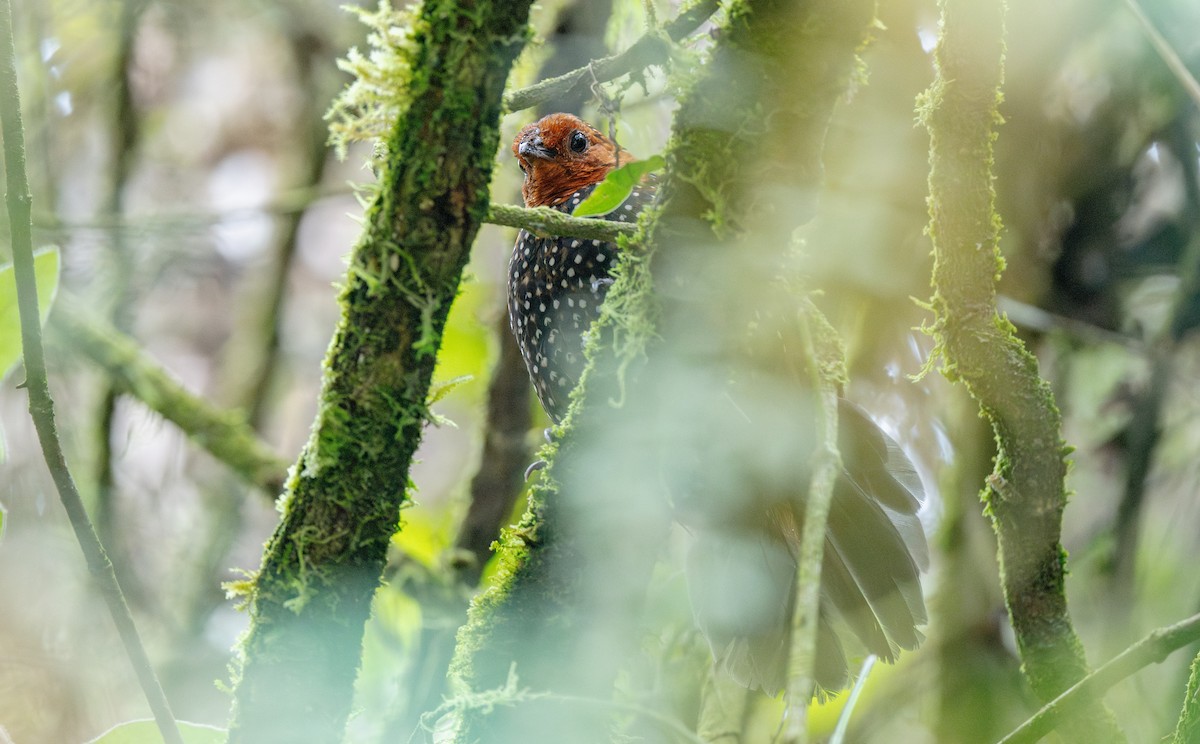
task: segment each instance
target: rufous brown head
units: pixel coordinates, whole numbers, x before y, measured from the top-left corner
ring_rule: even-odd
[[[526,207],[549,206],[560,204],[581,188],[602,181],[607,174],[618,166],[637,159],[595,128],[573,115],[556,112],[522,128],[513,142],[512,151],[525,175],[522,193]]]

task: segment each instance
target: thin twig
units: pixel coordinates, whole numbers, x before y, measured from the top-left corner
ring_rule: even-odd
[[[52,216],[39,217],[37,224],[39,228],[53,231],[108,230],[175,230],[191,226],[203,226],[231,219],[249,218],[266,213],[283,214],[302,211],[318,200],[350,195],[350,190],[295,189],[286,192],[276,201],[260,207],[239,207],[231,210],[182,212],[151,217],[103,217],[81,221],[64,221]],[[501,226],[522,228],[541,236],[558,235],[614,242],[620,234],[632,235],[636,230],[636,225],[606,220],[575,218],[547,207],[528,209],[512,205],[492,204],[483,222]]]
[[[1200,639],[1200,613],[1176,624],[1157,629],[1066,690],[1001,740],[998,744],[1028,744],[1035,742],[1055,728],[1064,718],[1080,711],[1079,703],[1097,699],[1114,685],[1153,663],[1159,663],[1176,650]]]
[[[858,676],[840,714],[829,744],[844,744],[849,726],[849,722],[870,672],[879,657],[870,653],[862,663]]]
[[[116,215],[100,215],[87,219],[65,220],[57,215],[35,212],[33,222],[38,229],[51,232],[62,231],[109,231],[122,230],[128,232],[175,231],[183,229],[199,228],[226,221],[255,219],[263,215],[288,215],[302,213],[321,201],[352,196],[356,193],[353,188],[342,186],[296,187],[282,190],[270,201],[259,205],[246,204],[226,209],[186,209],[163,211],[152,214],[131,215],[127,213]]]
[[[1200,84],[1191,73],[1167,40],[1161,34],[1145,14],[1137,0],[1126,0],[1126,4],[1141,26],[1148,39],[1171,72],[1195,104],[1200,107]]]
[[[799,744],[807,740],[807,707],[813,696],[822,569],[827,522],[836,482],[841,469],[841,460],[838,448],[839,379],[845,375],[841,349],[831,338],[827,322],[811,302],[806,301],[799,320],[816,400],[818,444],[813,456],[812,474],[805,503],[804,518],[797,560],[795,611],[792,618],[791,641],[787,669],[787,722],[785,742]]]
[[[224,355],[222,371],[228,393],[223,399],[226,404],[244,409],[252,427],[261,430],[267,409],[268,395],[281,358],[282,314],[288,292],[292,266],[298,249],[301,221],[307,209],[294,209],[282,214],[271,251],[270,268],[265,281],[250,277],[238,325],[241,332],[234,335]],[[297,114],[297,128],[304,146],[298,148],[296,168],[303,180],[295,194],[322,195],[321,185],[326,170],[328,129],[324,120],[322,97],[310,96]],[[298,83],[303,90],[320,89],[316,71],[323,69],[317,58],[324,53],[324,45],[312,43],[316,37],[296,26],[290,28],[289,43]]]
[[[1140,338],[1107,329],[1079,319],[1053,313],[1041,308],[1004,295],[997,295],[997,308],[1017,327],[1048,334],[1058,332],[1091,344],[1109,343],[1120,346],[1133,353],[1145,356],[1148,352],[1147,344]]]
[[[10,227],[30,410],[47,465],[92,574],[102,593],[163,738],[169,744],[183,744],[183,740],[140,638],[111,562],[97,536],[66,463],[56,428],[52,398],[49,391],[42,339],[32,248],[31,197],[26,173],[24,137],[17,75],[10,0],[0,0],[0,129],[3,135],[7,192],[6,197]]]
[[[598,60],[559,76],[541,81],[533,85],[507,93],[504,98],[505,111],[513,112],[533,107],[550,98],[564,94],[586,79],[593,79],[598,82],[606,82],[654,64],[661,64],[666,61],[668,53],[663,34],[672,41],[677,42],[693,32],[717,11],[720,3],[716,0],[699,0],[660,30],[648,31],[627,49],[615,55]]]

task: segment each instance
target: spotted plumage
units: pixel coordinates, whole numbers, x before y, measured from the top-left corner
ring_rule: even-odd
[[[612,282],[611,271],[617,257],[617,245],[603,241],[561,236],[541,238],[521,230],[508,266],[508,300],[510,323],[540,401],[552,419],[559,422],[566,413],[570,393],[578,381],[583,367],[583,349],[587,333]],[[523,192],[527,206],[547,206],[571,214],[613,167],[635,159],[598,131],[574,117],[557,113],[523,129],[512,147],[526,176]],[[631,223],[655,195],[652,182],[638,185],[621,205],[603,218]]]

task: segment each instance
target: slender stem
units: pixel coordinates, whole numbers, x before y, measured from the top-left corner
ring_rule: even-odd
[[[1196,105],[1200,107],[1200,84],[1190,72],[1177,53],[1145,14],[1137,0],[1126,0],[1126,5],[1136,18],[1150,42],[1169,69],[1188,95]]]
[[[183,744],[183,740],[139,636],[113,567],[100,543],[66,463],[56,429],[52,398],[49,391],[41,332],[32,247],[31,198],[26,172],[24,139],[17,77],[10,0],[0,0],[0,129],[3,135],[7,191],[6,197],[10,226],[30,411],[47,464],[91,572],[103,595],[163,738],[169,744]]]
[[[871,653],[863,660],[858,676],[841,712],[830,740],[830,744],[844,744],[849,726],[849,722],[870,673],[878,657]]]
[[[839,382],[845,375],[840,346],[834,341],[827,323],[811,303],[806,301],[801,322],[805,347],[816,399],[818,444],[813,456],[813,470],[805,503],[804,518],[797,562],[796,585],[796,608],[793,616],[786,701],[788,710],[785,742],[799,744],[807,740],[807,707],[813,695],[822,570],[827,522],[835,486],[841,467],[841,459],[838,450],[838,414]]]
[[[1081,711],[1081,704],[1098,698],[1114,685],[1153,663],[1160,663],[1169,655],[1180,648],[1200,639],[1200,613],[1173,625],[1157,629],[1066,690],[1001,740],[998,744],[1027,744],[1038,741],[1068,717]]]
[[[119,219],[124,209],[124,193],[133,165],[141,128],[132,96],[131,78],[137,29],[142,15],[148,4],[147,0],[127,0],[122,6],[117,50],[112,82],[113,97],[109,130],[110,158],[107,192],[102,199],[101,212]],[[131,560],[122,534],[116,508],[116,475],[114,470],[116,433],[116,407],[119,394],[110,380],[100,396],[92,435],[96,441],[91,486],[95,492],[95,506],[92,513],[96,529],[114,564],[125,578],[125,594],[138,608],[147,606],[149,592],[135,574],[128,570]],[[125,229],[116,229],[106,236],[102,272],[106,277],[104,289],[96,294],[94,312],[106,316],[119,331],[128,332],[132,325],[136,294],[137,263]]]
[[[505,111],[513,112],[532,107],[552,98],[563,95],[584,81],[602,83],[655,64],[664,64],[669,55],[663,34],[672,41],[679,41],[694,31],[716,12],[720,4],[717,0],[699,0],[660,30],[650,30],[627,49],[615,55],[594,61],[585,66],[559,76],[507,93],[504,98]]]
[[[271,251],[270,268],[263,277],[249,277],[243,295],[245,308],[239,314],[239,332],[232,337],[223,355],[224,399],[230,406],[245,410],[251,426],[261,431],[271,388],[282,354],[282,315],[287,298],[292,268],[298,248],[301,221],[307,210],[297,209],[282,214]],[[328,129],[323,117],[323,96],[313,95],[307,98],[296,116],[296,133],[303,145],[296,148],[294,167],[300,180],[299,190],[319,194],[326,167]],[[288,26],[289,45],[297,84],[304,90],[315,91],[323,89],[323,79],[317,74],[322,68],[325,45],[316,42],[315,31],[297,23]]]

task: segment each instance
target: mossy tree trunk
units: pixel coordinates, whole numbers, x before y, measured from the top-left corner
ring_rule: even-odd
[[[1037,361],[1016,336],[1014,327],[996,310],[996,281],[1004,265],[998,249],[1000,220],[994,209],[993,154],[1003,73],[1004,11],[1002,1],[941,0],[942,27],[935,57],[937,76],[920,110],[931,136],[930,210],[935,259],[933,308],[937,316],[933,329],[946,377],[964,383],[995,432],[998,454],[983,497],[999,541],[1001,580],[1027,679],[1040,700],[1050,701],[1089,672],[1068,612],[1064,581],[1066,556],[1059,540],[1066,499],[1067,447],[1062,438],[1061,416],[1047,382],[1039,376]],[[1112,742],[1125,740],[1112,715],[1099,701],[1094,701],[1066,732],[1072,742]]]
[[[524,42],[530,1],[426,0],[414,25],[406,108],[389,137],[377,194],[368,211],[364,233],[355,249],[340,298],[342,317],[328,352],[317,418],[309,441],[294,468],[281,504],[282,520],[266,548],[261,570],[246,586],[252,623],[244,642],[229,741],[253,744],[270,741],[331,743],[342,739],[360,658],[363,628],[405,497],[411,460],[428,417],[426,398],[443,327],[479,224],[487,211],[489,178],[497,149],[501,94],[512,63]]]

